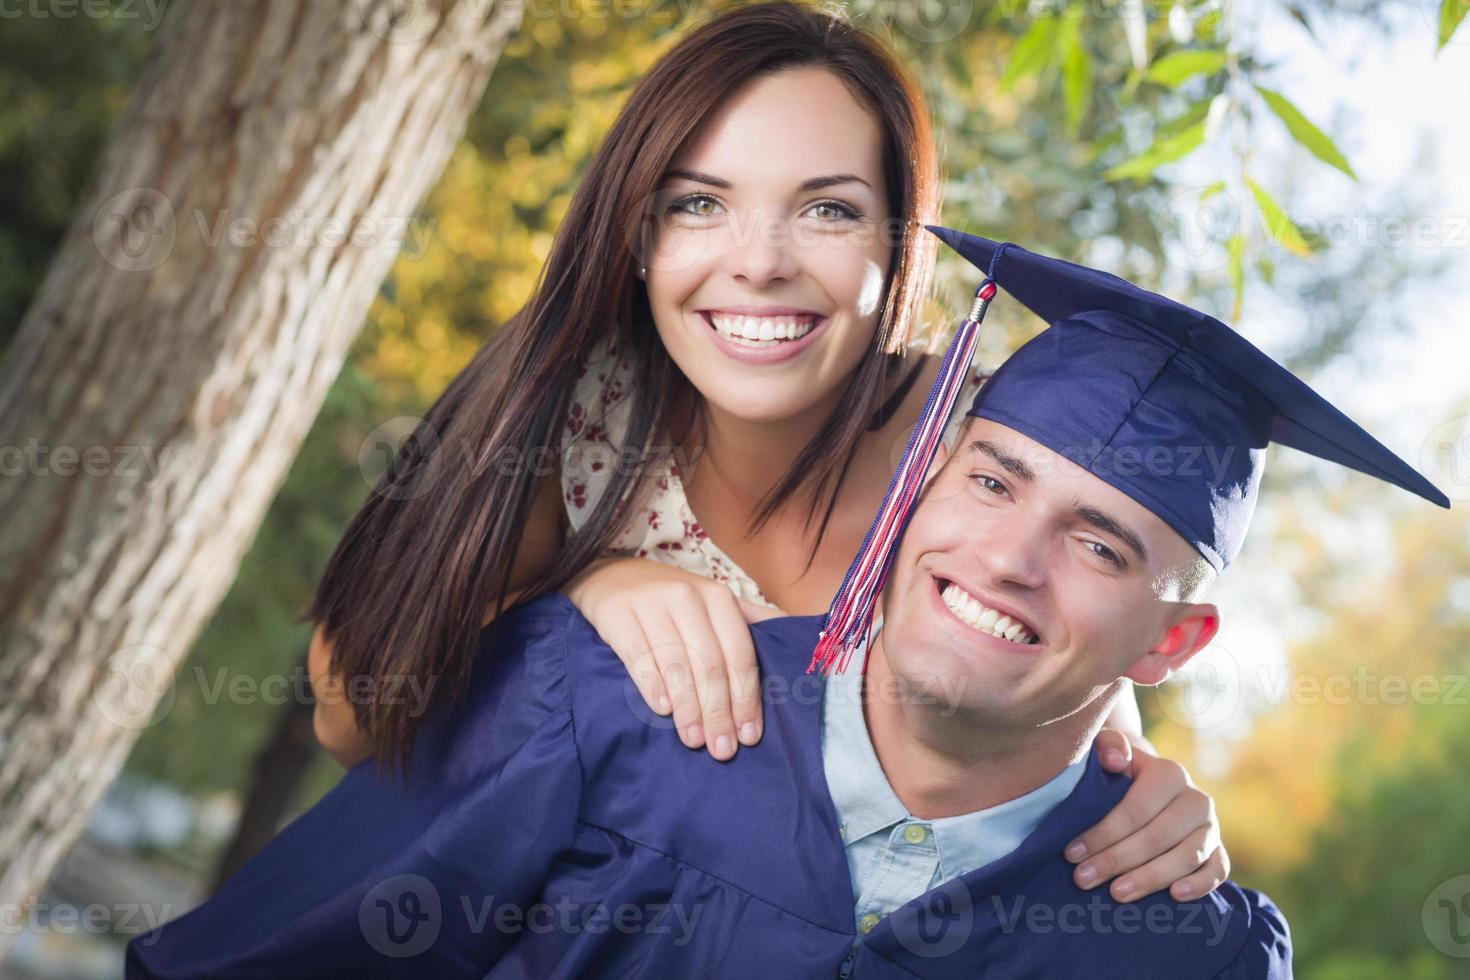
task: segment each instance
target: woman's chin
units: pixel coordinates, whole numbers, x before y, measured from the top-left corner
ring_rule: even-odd
[[[760,378],[752,379],[749,383],[731,384],[729,377],[721,377],[718,382],[699,390],[709,406],[727,417],[749,424],[776,424],[789,423],[821,410],[810,394],[819,387],[813,382],[804,383],[790,379]]]

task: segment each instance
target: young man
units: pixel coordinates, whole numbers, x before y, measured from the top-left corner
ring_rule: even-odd
[[[1204,594],[1241,545],[1269,439],[1355,466],[1442,503],[1438,491],[1312,392],[1214,320],[1102,274],[1012,249],[996,262],[994,244],[945,231],[941,235],[1054,325],[1018,351],[981,391],[959,445],[936,459],[901,538],[882,597],[884,622],[867,651],[866,669],[824,679],[805,672],[823,617],[781,617],[752,626],[765,683],[766,736],[726,765],[685,749],[644,706],[618,660],[564,596],[550,595],[499,618],[482,636],[498,655],[481,658],[463,704],[427,723],[406,782],[380,778],[361,764],[196,911],[131,943],[129,977],[255,976],[1102,977],[1289,977],[1288,927],[1269,899],[1228,882],[1199,900],[1176,902],[1163,892],[1126,906],[1076,887],[1062,848],[1122,798],[1127,779],[1103,772],[1087,748],[1125,680],[1157,684],[1209,642],[1221,618]]]

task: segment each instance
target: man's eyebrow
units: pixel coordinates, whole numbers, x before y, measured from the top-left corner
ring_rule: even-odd
[[[1078,503],[1074,509],[1075,515],[1094,527],[1121,540],[1136,553],[1140,560],[1146,562],[1148,558],[1147,551],[1140,537],[1121,522],[1094,507]]]
[[[799,190],[805,192],[848,183],[858,183],[871,188],[869,182],[859,176],[851,174],[834,174],[825,176],[810,178],[800,185]],[[676,179],[684,179],[728,190],[732,186],[729,181],[701,172],[684,169],[672,169],[663,175],[661,183]]]
[[[1024,482],[1029,483],[1034,481],[1035,476],[1032,470],[1020,459],[1005,453],[994,444],[986,440],[977,439],[970,444],[970,450],[983,453],[991,457],[1004,469]]]

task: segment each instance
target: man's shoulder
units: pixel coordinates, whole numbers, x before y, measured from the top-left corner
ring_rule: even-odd
[[[1288,978],[1292,976],[1290,931],[1285,917],[1277,905],[1263,892],[1241,886],[1231,881],[1225,881],[1218,890],[1244,924],[1244,934],[1234,957],[1217,976],[1243,980],[1261,978]]]
[[[628,691],[637,694],[625,664],[566,595],[552,592],[518,605],[484,627],[481,636],[481,645],[495,645],[513,649],[535,646],[544,649],[557,648],[568,659],[564,667],[589,704],[611,699],[620,704]],[[820,676],[806,673],[824,617],[818,615],[804,616],[781,616],[751,624],[750,631],[762,679],[762,698],[769,703],[800,695],[804,686],[820,691]]]
[[[591,626],[567,596],[559,592],[552,592],[514,606],[484,626],[480,638],[496,640],[514,637],[522,641],[542,639],[569,629],[585,628],[592,631]]]
[[[1191,901],[1176,901],[1166,890],[1129,903],[1113,901],[1105,888],[1083,891],[1070,882],[1071,865],[1062,859],[1046,874],[985,895],[956,895],[974,904],[976,928],[951,965],[962,969],[939,970],[934,975],[959,976],[982,960],[1006,975],[1043,975],[1059,978],[1166,980],[1184,976],[1228,980],[1286,980],[1291,977],[1290,935],[1284,915],[1265,894],[1227,881],[1210,894]],[[899,945],[932,957],[924,918],[919,917],[897,932]],[[957,906],[951,895],[950,916]]]
[[[1229,881],[1205,896],[1181,903],[1164,890],[1127,903],[1114,900],[1106,886],[1083,891],[1073,880],[1075,866],[1062,855],[1067,842],[1102,818],[1125,795],[1130,779],[1101,769],[1094,749],[1077,787],[1016,850],[989,865],[939,886],[910,916],[898,918],[880,953],[918,972],[947,976],[971,975],[981,963],[999,974],[1149,980],[1184,976],[1210,978],[1282,978],[1290,976],[1290,941],[1285,919],[1269,897]],[[932,927],[935,922],[953,918],[957,909],[971,909],[963,936]],[[933,970],[939,951],[953,951],[945,969]]]
[[[1280,980],[1291,977],[1290,933],[1283,913],[1266,894],[1226,880],[1211,894],[1189,901],[1177,901],[1165,890],[1131,903],[1116,903],[1101,888],[1088,894],[1085,933],[1093,934],[1078,946],[1078,952],[1093,955],[1115,955],[1139,968],[1127,973],[1132,977],[1167,977],[1189,975],[1230,980]]]

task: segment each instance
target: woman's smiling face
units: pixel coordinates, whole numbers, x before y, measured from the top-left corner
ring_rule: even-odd
[[[737,418],[777,422],[810,410],[831,398],[873,345],[894,246],[902,237],[892,226],[882,166],[883,136],[877,120],[830,70],[801,66],[755,78],[728,97],[671,164],[654,202],[654,238],[645,276],[657,333],[676,364],[709,402]]]

